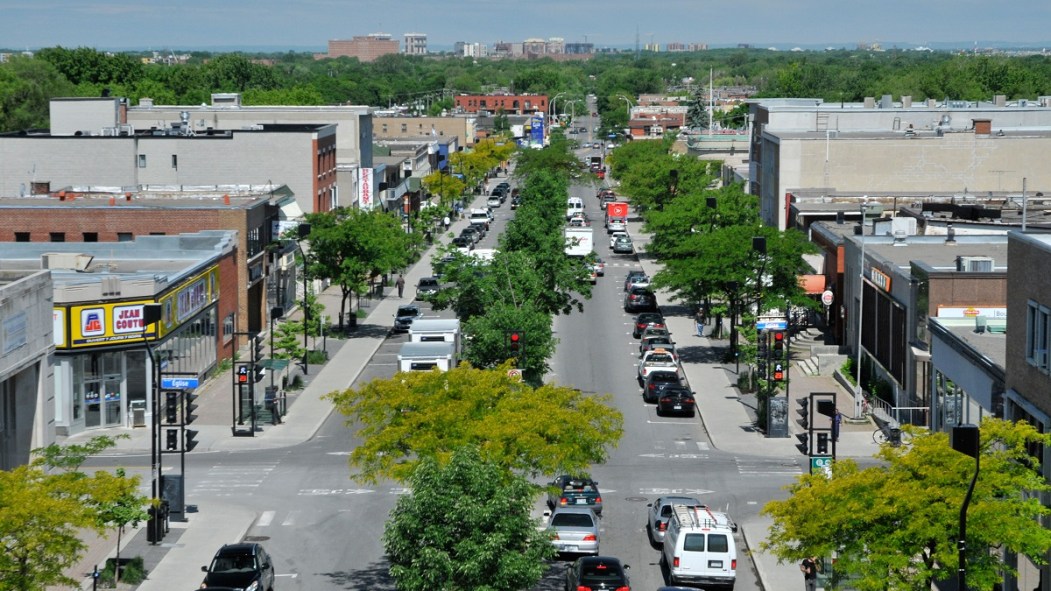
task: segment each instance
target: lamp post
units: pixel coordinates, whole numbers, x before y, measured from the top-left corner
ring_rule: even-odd
[[[553,118],[557,118],[557,109],[556,105],[558,97],[564,96],[569,93],[565,92],[561,92],[556,94],[554,98],[552,99],[550,107],[551,107],[551,114]]]
[[[730,310],[731,326],[731,351],[734,357],[735,363],[735,373],[739,373],[739,357],[737,345],[737,318],[736,320],[738,292],[740,285],[738,281],[731,281],[726,284],[731,294]]]
[[[307,223],[300,223],[297,229],[300,250],[303,256],[303,278],[304,290],[303,311],[304,323],[303,330],[304,350],[302,363],[304,375],[308,375],[308,361],[309,303],[308,262],[307,252],[302,247],[301,241],[309,236],[311,229],[311,224]]]
[[[861,214],[861,227],[859,277],[859,286],[857,320],[856,375],[854,406],[854,419],[863,419],[863,392],[861,380],[862,334],[862,322],[865,285],[865,274],[864,270],[865,262],[865,232],[866,212],[868,205],[866,195],[860,208]]]
[[[618,98],[626,102],[626,125],[630,126],[630,110],[632,106],[631,100],[622,95],[618,95]]]
[[[959,517],[958,558],[958,591],[966,591],[966,514],[976,483],[980,470],[980,437],[979,428],[972,424],[962,424],[952,428],[951,436],[951,445],[954,450],[975,458],[975,471],[961,507]]]
[[[147,522],[147,537],[149,542],[157,544],[163,537],[163,523],[158,513],[160,505],[158,477],[161,471],[161,456],[158,443],[160,435],[160,392],[161,382],[159,372],[160,366],[147,335],[148,327],[162,319],[162,304],[144,304],[142,318],[142,337],[152,365],[152,385],[151,389],[152,399],[151,430],[151,515]]]

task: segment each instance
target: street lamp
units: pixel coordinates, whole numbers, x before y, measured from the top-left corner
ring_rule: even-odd
[[[953,427],[951,434],[951,445],[954,450],[975,458],[975,471],[961,507],[959,517],[958,558],[958,583],[957,588],[961,591],[966,591],[966,514],[980,470],[980,445],[979,428],[973,424],[963,424]]]
[[[557,117],[557,110],[556,105],[558,97],[564,96],[569,93],[565,92],[562,92],[555,95],[550,104],[552,117]]]
[[[862,322],[865,285],[864,286],[865,276],[864,268],[865,262],[865,231],[866,211],[868,206],[866,194],[860,207],[861,215],[861,227],[859,277],[859,285],[857,321],[856,376],[854,404],[854,419],[863,419],[863,392],[861,378],[862,334]]]
[[[737,318],[736,320],[738,292],[740,285],[738,281],[731,281],[727,283],[727,287],[731,294],[730,310],[731,324],[731,350],[735,360],[735,372],[739,374],[739,357],[737,343]]]
[[[163,522],[159,514],[160,502],[159,497],[158,476],[162,470],[161,461],[161,455],[158,444],[160,436],[160,393],[161,387],[160,366],[147,334],[148,327],[162,319],[162,304],[144,304],[142,315],[142,338],[151,360],[153,381],[151,389],[152,399],[151,432],[151,509],[150,517],[147,522],[147,538],[149,542],[154,543],[161,541],[164,529]]]
[[[622,95],[618,95],[617,99],[618,98],[626,102],[626,120],[628,125],[630,125],[630,110],[632,106],[632,102],[626,97]]]
[[[304,375],[308,375],[308,362],[309,302],[308,261],[308,257],[306,252],[302,246],[301,241],[309,236],[311,229],[311,224],[307,223],[300,223],[297,229],[300,250],[303,256],[303,278],[304,290],[303,311],[304,323],[303,330],[304,350],[302,363]]]

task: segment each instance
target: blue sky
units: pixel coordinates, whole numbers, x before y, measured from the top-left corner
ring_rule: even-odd
[[[634,46],[637,30],[640,43],[696,42],[718,47],[746,42],[758,47],[829,46],[850,48],[861,42],[891,46],[955,43],[965,46],[999,43],[1041,44],[1051,38],[1051,0],[747,0],[725,1],[699,0],[576,0],[452,0],[0,0],[0,47],[19,49],[62,45],[68,47],[182,49],[221,47],[325,48],[326,40],[386,31],[399,39],[406,31],[427,33],[430,46],[441,48],[458,41],[480,42],[517,41],[531,37],[562,37],[568,42],[592,42],[599,46]]]

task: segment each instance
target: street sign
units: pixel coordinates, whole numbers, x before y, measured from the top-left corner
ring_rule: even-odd
[[[832,476],[832,467],[833,457],[811,457],[810,468],[811,474],[822,473],[829,478]]]
[[[821,301],[823,305],[827,306],[831,306],[834,300],[834,293],[830,290],[825,290],[821,296]]]
[[[756,322],[756,331],[769,330],[787,330],[787,319],[761,319]]]
[[[161,387],[164,389],[195,389],[199,386],[199,382],[198,378],[162,378],[161,383]]]

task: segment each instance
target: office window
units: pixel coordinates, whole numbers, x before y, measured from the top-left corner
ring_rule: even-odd
[[[173,154],[171,157],[171,166],[174,170],[178,168],[178,159],[177,155]]]
[[[146,162],[147,164],[146,155],[144,154],[139,154],[137,157],[137,164],[138,168],[146,168]]]
[[[15,242],[30,242],[30,232],[15,232]]]
[[[1027,307],[1026,330],[1026,361],[1047,374],[1049,370],[1048,350],[1051,345],[1051,309],[1029,300]]]
[[[50,242],[65,242],[65,233],[61,232],[51,232],[49,235]]]
[[[127,232],[117,232],[117,238],[118,242],[131,242],[135,239],[133,233]]]
[[[84,232],[83,235],[83,242],[98,242],[98,234],[95,232]]]

